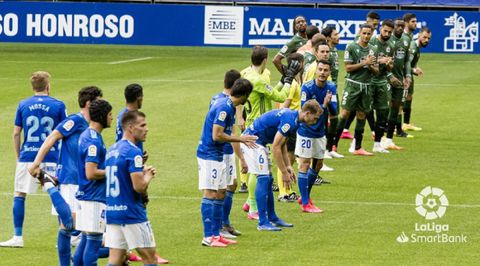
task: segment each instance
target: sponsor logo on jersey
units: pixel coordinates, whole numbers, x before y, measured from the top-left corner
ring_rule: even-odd
[[[97,154],[97,147],[94,145],[90,145],[88,148],[88,156],[96,156]]]
[[[225,121],[227,114],[225,111],[221,111],[219,114],[218,119],[219,120],[223,122],[224,121]]]
[[[134,157],[134,163],[135,167],[140,168],[143,166],[143,160],[142,156],[138,155]]]
[[[69,131],[74,127],[75,123],[73,120],[69,120],[65,122],[63,126],[63,128],[67,131]]]

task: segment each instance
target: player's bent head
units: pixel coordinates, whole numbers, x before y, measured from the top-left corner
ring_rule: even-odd
[[[44,71],[37,71],[33,73],[32,74],[30,80],[32,87],[32,89],[36,92],[41,92],[46,90],[49,86],[49,78],[51,77],[49,73]]]
[[[87,103],[90,102],[90,103],[94,100],[98,98],[103,96],[101,89],[95,86],[89,86],[82,88],[79,92],[78,97],[78,101],[80,108],[82,108],[86,107]]]
[[[314,99],[309,99],[311,100],[306,101],[303,106],[302,105],[301,112],[302,120],[309,125],[315,124],[323,112],[323,109],[321,108],[319,103]]]
[[[311,26],[307,26],[306,31],[306,35],[308,40],[311,40],[315,34],[319,33],[320,32],[317,26],[313,25],[309,25]]]
[[[266,47],[257,45],[252,48],[251,61],[251,63],[255,66],[260,66],[268,57],[268,50]]]
[[[329,26],[325,27],[323,30],[322,28],[321,34],[325,36],[327,38],[331,37],[331,36],[333,32],[334,29],[335,31],[335,28],[331,26]]]
[[[231,69],[225,73],[224,82],[224,88],[227,89],[231,89],[231,88],[236,80],[240,78],[241,76],[240,72],[234,69]]]
[[[141,85],[135,83],[127,85],[124,91],[124,95],[127,103],[133,103],[137,101],[139,99],[137,98],[143,97],[143,88]]]
[[[253,89],[253,84],[252,86],[251,82],[246,79],[242,78],[238,78],[234,83],[231,89],[231,96],[234,97],[239,98],[243,97],[248,98]]]
[[[97,122],[97,123],[101,124],[103,128],[107,128],[110,127],[112,119],[112,106],[105,100],[101,99],[97,99],[92,101],[89,107],[89,113],[91,121]]]
[[[289,64],[293,61],[297,61],[301,64],[303,64],[304,60],[304,58],[302,54],[298,53],[294,53],[290,54],[287,58],[287,64]]]
[[[130,126],[134,126],[139,122],[139,118],[146,118],[146,116],[143,112],[136,110],[131,110],[133,111],[129,111],[125,112],[123,116],[122,115],[121,124],[122,128],[124,131]]]
[[[317,51],[319,46],[322,45],[329,45],[327,44],[327,40],[326,38],[323,34],[319,33],[312,38],[312,49],[315,51]]]

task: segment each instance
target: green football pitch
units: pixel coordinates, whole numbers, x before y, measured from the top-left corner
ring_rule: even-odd
[[[123,89],[129,83],[140,83],[144,88],[144,111],[147,115],[149,131],[145,146],[150,154],[149,162],[159,170],[149,189],[151,200],[147,210],[155,233],[158,253],[177,265],[312,265],[351,264],[412,265],[478,264],[480,243],[480,202],[479,125],[480,74],[478,67],[480,56],[457,54],[422,54],[419,65],[424,69],[425,77],[415,79],[416,89],[413,104],[413,122],[424,130],[413,134],[415,138],[395,140],[405,150],[367,158],[348,155],[344,158],[326,161],[336,171],[321,174],[333,184],[313,187],[313,201],[326,212],[318,215],[302,213],[296,203],[275,203],[279,216],[296,226],[279,232],[260,232],[256,230],[256,223],[247,219],[241,208],[247,194],[235,194],[231,220],[243,234],[238,240],[240,244],[223,249],[201,247],[202,230],[197,172],[196,149],[210,98],[223,88],[223,76],[226,70],[234,68],[240,70],[249,65],[250,49],[134,46],[0,44],[0,99],[0,151],[0,241],[12,237],[12,200],[15,160],[12,144],[13,119],[18,102],[32,94],[29,82],[30,73],[39,70],[51,72],[51,95],[64,101],[70,114],[78,111],[77,92],[82,86],[97,85],[103,90],[104,98],[111,102],[116,113],[124,106]],[[28,195],[24,228],[25,247],[21,249],[0,248],[0,265],[57,265],[56,245],[57,221],[50,214],[50,201],[46,193]],[[444,190],[449,205],[443,218],[427,220],[416,212],[416,197],[427,185]],[[104,131],[104,138],[109,146],[114,142],[114,132],[112,128]],[[347,154],[348,141],[340,141],[339,153]],[[269,61],[273,84],[280,76]],[[370,151],[373,144],[369,137],[363,145]],[[439,239],[463,241],[459,243],[438,243]],[[339,88],[343,87],[344,68],[342,64]],[[270,49],[270,60],[277,50]],[[105,265],[107,260],[101,259],[98,264]],[[444,230],[429,231],[431,227]]]

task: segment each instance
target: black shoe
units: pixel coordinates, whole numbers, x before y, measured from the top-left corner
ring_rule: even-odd
[[[331,182],[327,180],[322,178],[323,177],[318,176],[315,181],[314,185],[330,184]]]
[[[277,192],[279,191],[279,188],[277,184],[272,184],[272,191]]]
[[[239,188],[239,193],[248,193],[248,187],[246,183],[241,183],[240,190]]]
[[[294,202],[298,200],[299,199],[298,195],[294,192],[293,192],[289,195],[288,196],[288,201],[290,202]]]
[[[41,170],[40,175],[36,177],[39,181],[42,186],[44,186],[45,183],[49,182],[53,184],[55,186],[59,185],[58,184],[55,177],[52,176],[45,172],[46,171]]]
[[[399,132],[395,135],[398,137],[400,137],[407,138],[409,134],[403,131]]]

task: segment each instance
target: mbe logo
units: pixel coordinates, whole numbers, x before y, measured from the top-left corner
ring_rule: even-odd
[[[204,36],[204,43],[207,44],[236,45],[243,45],[243,7],[215,6],[205,6]]]

